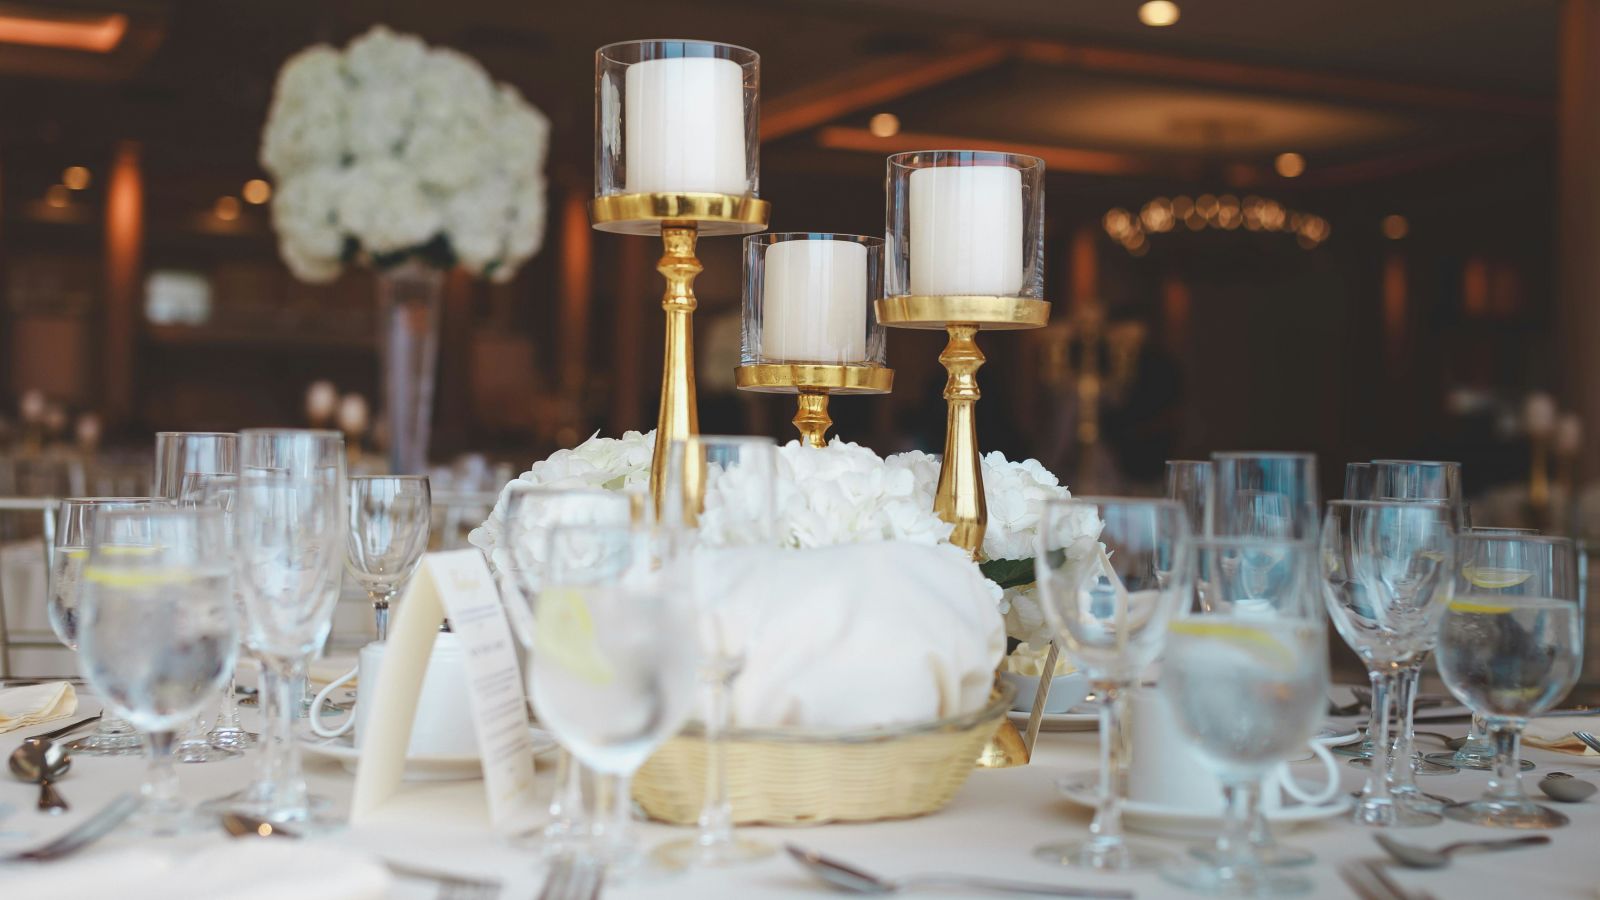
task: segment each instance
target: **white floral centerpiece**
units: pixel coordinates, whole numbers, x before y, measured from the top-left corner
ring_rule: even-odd
[[[443,270],[458,265],[477,276],[505,282],[541,247],[546,215],[544,166],[549,136],[549,121],[511,86],[495,83],[479,63],[455,50],[427,46],[421,39],[376,26],[341,50],[321,43],[295,54],[280,70],[262,141],[260,161],[277,182],[271,209],[283,259],[297,278],[310,282],[333,281],[348,261],[388,268],[413,258]]]

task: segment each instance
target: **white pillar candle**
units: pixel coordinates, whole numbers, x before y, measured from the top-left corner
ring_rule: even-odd
[[[627,192],[710,192],[740,195],[747,194],[743,73],[739,63],[722,58],[672,58],[643,61],[626,68],[624,148]]]
[[[1023,218],[1020,171],[1006,166],[944,166],[917,169],[909,175],[910,294],[922,296],[958,295],[1017,296],[1023,285]]]
[[[762,302],[761,355],[769,360],[794,362],[859,363],[866,358],[867,305],[867,248],[860,243],[832,240],[796,240],[774,243],[765,250]]]

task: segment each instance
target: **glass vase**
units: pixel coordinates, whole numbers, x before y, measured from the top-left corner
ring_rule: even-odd
[[[376,275],[380,312],[383,413],[387,423],[389,472],[393,474],[425,474],[427,466],[438,346],[439,318],[446,273],[413,260],[392,268],[379,270]]]

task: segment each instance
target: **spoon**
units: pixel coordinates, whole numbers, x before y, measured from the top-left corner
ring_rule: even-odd
[[[1133,893],[1125,890],[1076,888],[1061,885],[1005,880],[953,874],[927,874],[892,880],[868,873],[858,868],[792,844],[786,844],[785,848],[791,856],[830,886],[843,892],[859,894],[891,894],[907,888],[922,887],[959,887],[994,892],[1080,898],[1102,898],[1106,900],[1131,900]]]
[[[1539,789],[1547,796],[1554,800],[1571,803],[1580,802],[1595,794],[1598,788],[1593,784],[1573,777],[1568,773],[1552,772],[1538,782]]]
[[[53,782],[71,768],[71,759],[64,747],[47,741],[26,740],[11,753],[8,763],[11,773],[21,780],[38,783],[40,787],[37,807],[41,812],[58,813],[66,810],[70,807],[53,786]]]
[[[1433,849],[1402,843],[1382,834],[1374,835],[1378,844],[1392,857],[1402,865],[1410,868],[1427,869],[1441,868],[1448,864],[1453,853],[1463,850],[1481,851],[1485,852],[1551,843],[1547,835],[1528,836],[1508,839],[1456,842]]]

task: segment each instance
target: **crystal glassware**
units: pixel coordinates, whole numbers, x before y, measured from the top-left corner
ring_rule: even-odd
[[[431,515],[431,497],[429,479],[424,475],[349,477],[346,513],[349,518],[347,541],[346,566],[351,575],[366,590],[374,608],[377,641],[386,640],[391,602],[414,572],[428,546]]]
[[[214,432],[157,432],[151,490],[152,496],[176,503],[180,498],[185,477],[190,474],[238,474],[239,437],[236,433]]]
[[[1550,536],[1467,533],[1457,538],[1455,590],[1439,631],[1438,668],[1448,690],[1467,707],[1485,718],[1496,751],[1493,775],[1482,799],[1445,806],[1445,817],[1473,824],[1520,829],[1547,829],[1569,824],[1567,815],[1529,800],[1521,785],[1520,740],[1526,722],[1559,702],[1578,680],[1582,662],[1583,597],[1576,546],[1570,539]]]
[[[153,508],[109,511],[98,517],[83,576],[84,587],[79,632],[79,652],[87,679],[109,708],[132,723],[143,735],[150,759],[140,815],[146,829],[167,834],[193,824],[178,794],[172,754],[178,730],[193,721],[224,683],[235,662],[239,629],[221,513],[210,509]]]
[[[1182,886],[1218,896],[1279,897],[1309,892],[1310,880],[1260,860],[1251,834],[1266,776],[1281,763],[1302,753],[1320,725],[1329,682],[1324,620],[1313,575],[1317,546],[1311,541],[1246,538],[1210,538],[1191,541],[1189,568],[1174,577],[1184,588],[1193,585],[1191,606],[1168,624],[1159,688],[1179,727],[1198,750],[1199,759],[1222,781],[1226,812],[1216,844],[1202,858],[1179,861],[1162,867],[1163,878]]]
[[[1368,500],[1373,499],[1373,467],[1371,463],[1365,462],[1353,462],[1346,465],[1343,495],[1343,499],[1352,500]]]
[[[1321,534],[1321,575],[1324,597],[1335,628],[1366,665],[1372,685],[1374,762],[1352,818],[1359,823],[1382,827],[1424,825],[1441,821],[1438,813],[1396,800],[1392,792],[1397,770],[1409,770],[1411,762],[1401,742],[1393,741],[1389,729],[1393,693],[1401,676],[1432,649],[1453,586],[1454,512],[1443,502],[1330,501]]]
[[[234,533],[233,518],[236,506],[238,483],[238,475],[190,473],[185,476],[178,500],[179,507],[204,507],[218,509],[222,513],[226,536],[231,550]],[[236,694],[237,666],[225,685],[214,725],[206,735],[211,746],[224,751],[240,752],[258,745],[261,735],[243,729]],[[243,603],[235,582],[235,597],[242,623],[245,615]],[[241,642],[241,656],[245,652]]]
[[[64,498],[58,507],[56,532],[52,543],[47,612],[53,631],[63,644],[74,651],[78,649],[79,620],[83,593],[82,573],[87,560],[97,518],[108,511],[149,509],[158,502],[150,498]],[[67,746],[72,752],[93,756],[139,755],[144,751],[139,736],[130,723],[114,715],[103,715],[92,734],[69,742]]]
[[[655,853],[668,866],[728,866],[760,859],[773,854],[773,845],[737,835],[727,781],[724,736],[730,725],[729,695],[745,662],[746,648],[725,626],[726,615],[734,603],[747,625],[759,614],[760,598],[730,596],[730,588],[718,579],[719,569],[716,565],[695,566],[684,576],[698,611],[701,646],[699,671],[707,760],[705,793],[696,836],[662,845]],[[777,451],[773,439],[754,437],[695,436],[672,444],[666,494],[670,504],[687,496],[682,474],[692,470],[702,473],[707,505],[691,518],[678,513],[678,526],[687,518],[724,535],[736,531],[744,544],[775,544]],[[693,531],[676,531],[686,547],[693,545]]]
[[[1454,753],[1433,755],[1429,757],[1458,767],[1479,770],[1492,770],[1495,756],[1495,748],[1489,737],[1487,723],[1481,715],[1473,713],[1465,740]],[[1474,534],[1530,535],[1539,534],[1538,529],[1513,527],[1484,527],[1472,526],[1469,531]],[[1523,767],[1525,771],[1534,767],[1532,762],[1524,760]]]
[[[1160,656],[1167,632],[1167,622],[1184,598],[1175,576],[1183,573],[1189,533],[1188,515],[1182,505],[1169,500],[1087,497],[1047,501],[1041,514],[1035,554],[1037,592],[1047,620],[1063,648],[1087,675],[1100,711],[1100,773],[1098,806],[1087,840],[1042,845],[1034,850],[1035,857],[1048,862],[1106,870],[1126,870],[1151,866],[1166,855],[1160,851],[1125,841],[1120,815],[1127,788],[1129,739],[1125,730],[1127,697],[1145,670]]]
[[[339,591],[346,540],[344,446],[340,433],[314,430],[248,430],[241,433],[241,467],[234,514],[236,571],[246,613],[245,644],[262,663],[260,696],[266,728],[259,780],[239,797],[239,806],[269,821],[321,824],[318,813],[324,806],[308,793],[294,730],[301,698],[295,687],[305,678],[307,666],[326,641]]]
[[[657,747],[680,729],[692,711],[698,665],[697,613],[678,580],[678,568],[661,533],[643,525],[576,525],[550,528],[546,582],[533,599],[534,630],[529,673],[533,704],[541,722],[570,754],[603,777],[595,805],[605,807],[593,826],[594,841],[578,852],[595,856],[607,866],[607,878],[627,877],[645,863],[633,837],[630,783],[634,772]]]
[[[1165,496],[1183,505],[1188,515],[1191,535],[1199,536],[1211,533],[1212,494],[1214,473],[1213,464],[1208,461],[1180,460],[1168,460],[1165,464]]]

